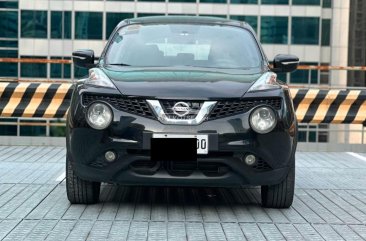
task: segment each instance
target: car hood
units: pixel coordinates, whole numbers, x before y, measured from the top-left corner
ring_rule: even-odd
[[[110,69],[103,69],[103,70],[123,95],[132,96],[139,96],[170,99],[193,99],[228,98],[239,98],[243,96],[254,82],[263,74],[261,73],[243,73],[243,71],[234,73],[228,73],[212,71],[198,71],[176,70],[127,70],[122,71]]]

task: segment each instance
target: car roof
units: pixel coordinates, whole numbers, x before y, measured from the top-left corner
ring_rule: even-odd
[[[128,24],[157,24],[161,23],[166,24],[172,23],[179,24],[179,23],[186,24],[214,24],[225,25],[238,26],[247,28],[250,26],[245,22],[244,22],[232,20],[216,17],[190,16],[152,16],[150,17],[141,17],[129,19],[124,20],[120,22],[118,26],[120,26]]]

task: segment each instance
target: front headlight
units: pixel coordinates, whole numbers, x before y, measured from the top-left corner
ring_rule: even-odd
[[[252,85],[248,91],[249,92],[251,92],[263,90],[277,89],[281,87],[277,81],[277,74],[272,72],[268,72],[266,73],[265,73]]]
[[[86,81],[85,83],[91,85],[105,87],[111,88],[115,88],[114,84],[112,82],[109,78],[103,71],[103,70],[97,68],[93,68],[89,70],[89,76]]]
[[[253,130],[258,133],[263,134],[269,133],[269,132],[273,130],[277,123],[277,120],[274,112],[271,108],[263,106],[264,107],[259,107],[255,109],[252,113],[250,117],[250,123]]]
[[[103,103],[96,102],[89,106],[87,113],[87,121],[90,126],[95,129],[100,130],[104,129],[108,127],[112,121],[113,117],[112,111],[109,106]]]

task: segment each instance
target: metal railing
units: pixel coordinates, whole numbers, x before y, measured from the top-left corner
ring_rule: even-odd
[[[299,142],[314,143],[330,143],[328,142],[343,144],[366,144],[366,127],[362,125],[344,125],[343,128],[339,128],[338,129],[339,125],[317,124],[300,124],[298,129],[299,133]]]

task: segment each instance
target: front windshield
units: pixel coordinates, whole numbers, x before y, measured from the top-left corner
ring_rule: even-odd
[[[237,27],[217,25],[172,24],[157,24],[155,25],[131,25],[121,28],[114,36],[106,55],[106,64],[113,65],[141,67],[162,67],[185,66],[212,68],[222,68],[239,69],[258,68],[261,64],[262,58],[255,40],[251,33],[247,30]]]

